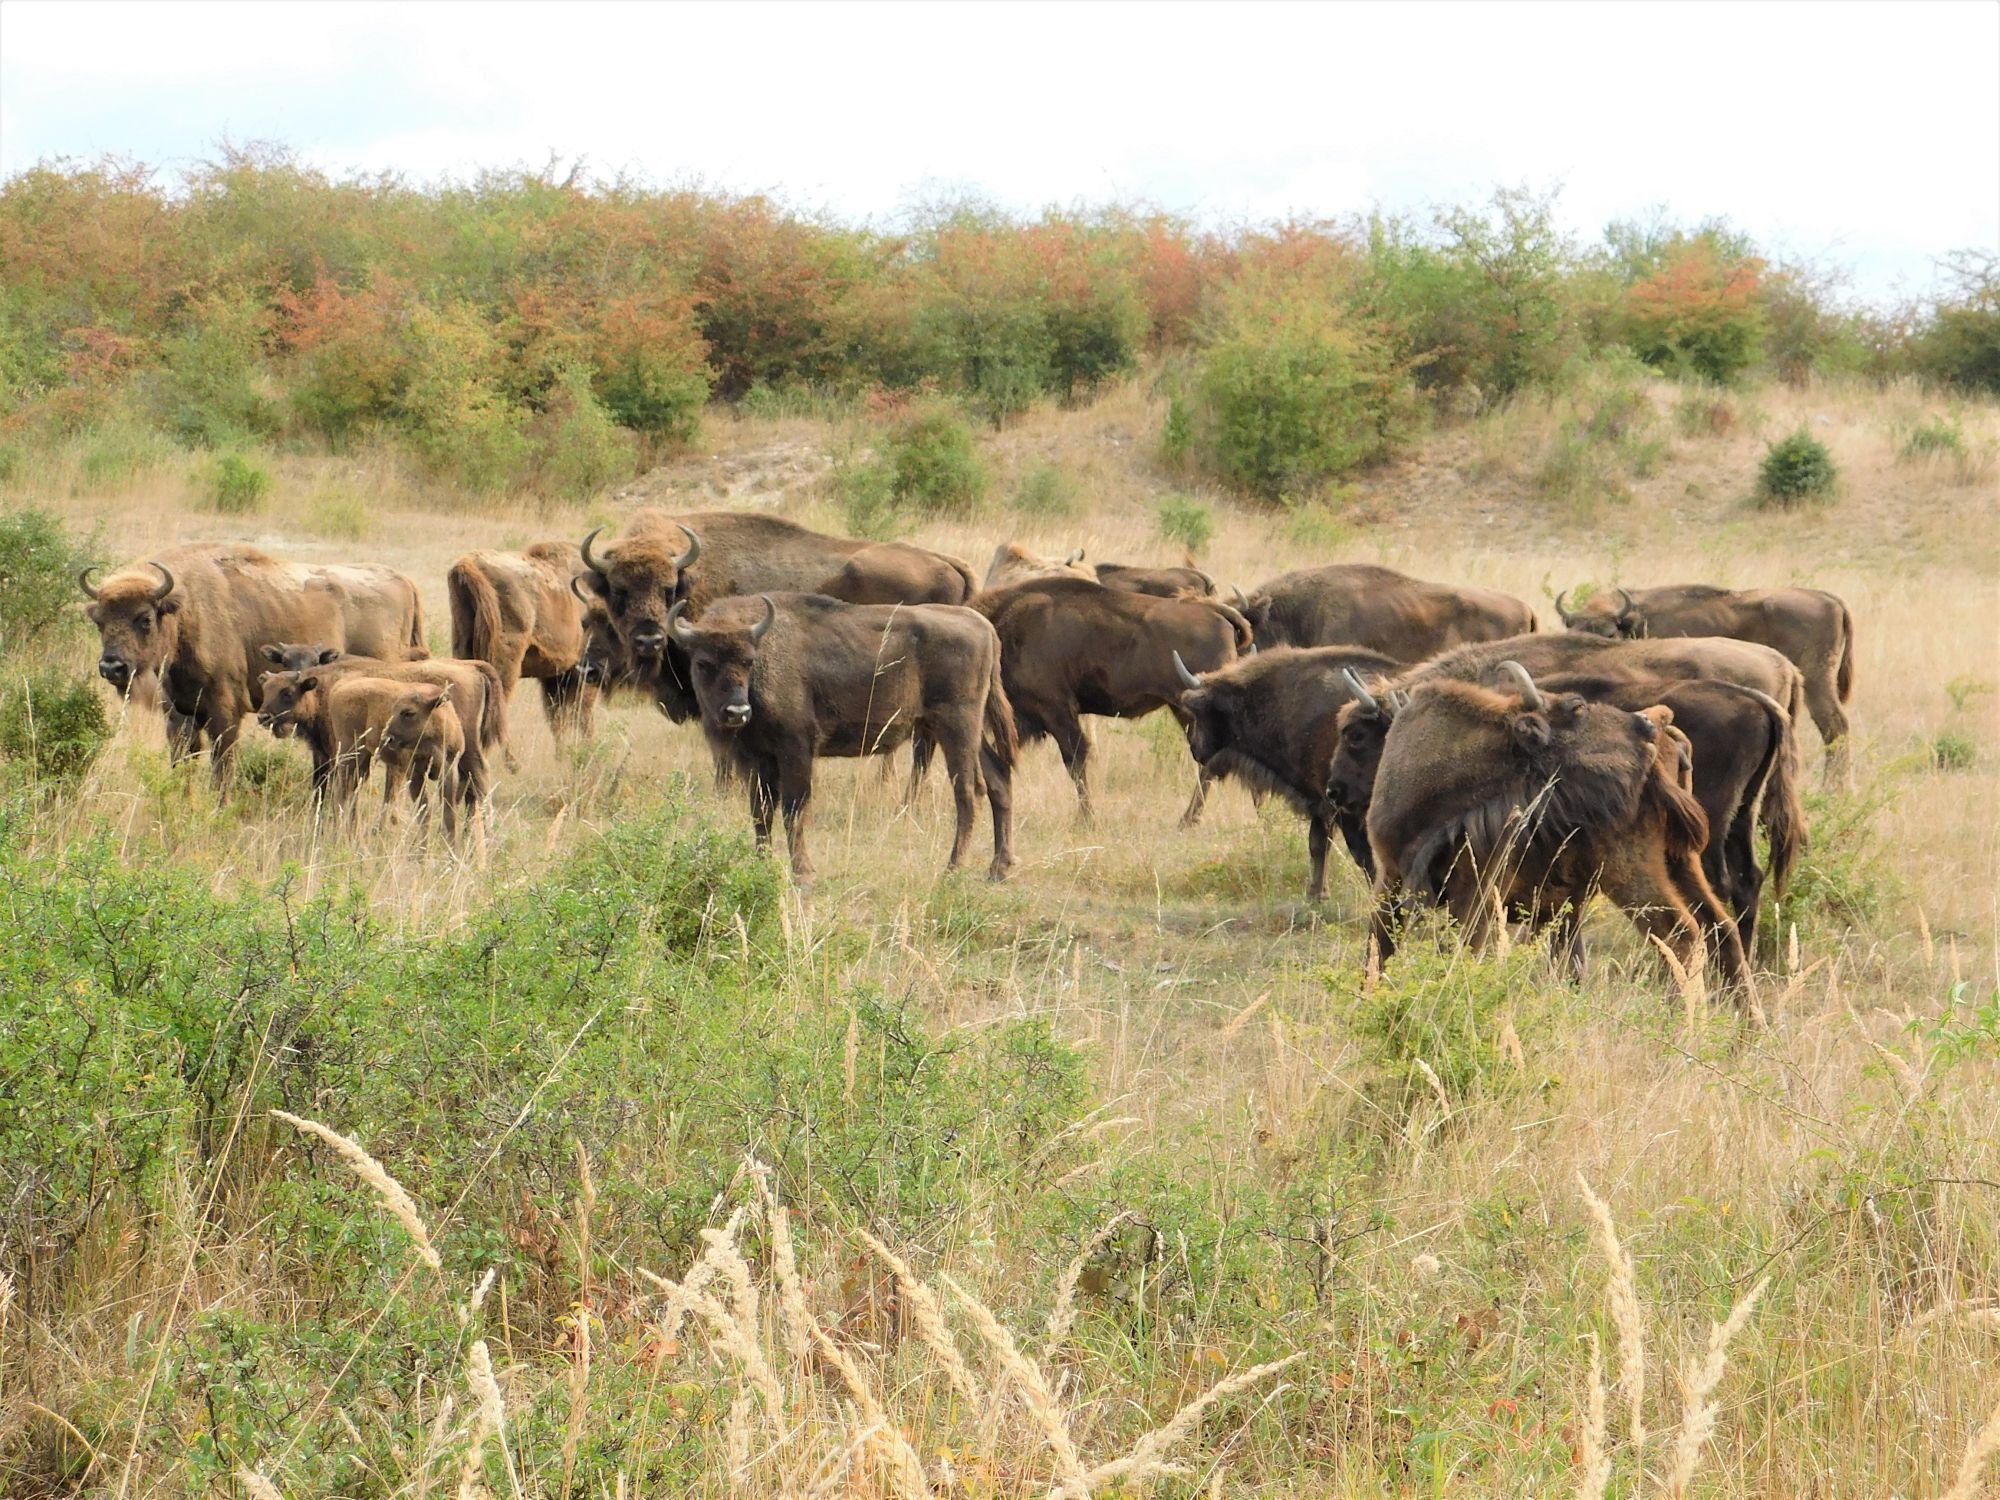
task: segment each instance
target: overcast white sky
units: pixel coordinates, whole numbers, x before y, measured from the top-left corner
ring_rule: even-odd
[[[1935,255],[1964,246],[2000,247],[2000,0],[1933,3],[1031,4],[127,4],[0,0],[0,176],[53,156],[129,155],[171,167],[201,157],[220,139],[284,141],[332,170],[393,168],[419,178],[582,155],[594,171],[776,192],[795,203],[882,222],[922,192],[970,187],[1012,207],[1138,199],[1220,221],[1422,207],[1482,197],[1494,183],[1562,184],[1563,216],[1583,235],[1661,204],[1678,220],[1725,215],[1774,248],[1843,264],[1872,299],[1928,288]]]

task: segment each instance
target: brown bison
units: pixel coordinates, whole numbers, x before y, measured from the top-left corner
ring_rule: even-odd
[[[418,684],[349,674],[325,686],[323,720],[332,751],[328,790],[330,805],[344,816],[351,816],[355,795],[378,757],[384,764],[384,809],[393,809],[399,787],[406,786],[420,814],[428,812],[429,782],[440,782],[446,836],[456,840],[459,767],[463,758],[464,737],[460,722],[450,703],[453,688],[427,683]],[[301,679],[306,692],[321,687],[310,672]]]
[[[1854,625],[1846,603],[1833,593],[1810,589],[1732,590],[1706,585],[1672,585],[1630,592],[1622,588],[1598,591],[1572,609],[1565,594],[1557,596],[1556,609],[1568,629],[1614,639],[1669,638],[1697,636],[1729,637],[1770,647],[1791,660],[1802,673],[1806,706],[1825,744],[1825,775],[1830,782],[1850,776],[1846,740],[1850,728],[1846,709],[1852,698],[1854,678]]]
[[[1272,580],[1239,601],[1261,646],[1288,645],[1303,647],[1344,644],[1380,652],[1404,662],[1418,662],[1461,643],[1490,641],[1535,631],[1538,625],[1530,606],[1507,594],[1484,588],[1451,586],[1418,580],[1388,568],[1369,564],[1337,564],[1290,572]]]
[[[150,701],[156,684],[166,713],[170,754],[177,760],[209,748],[217,786],[226,785],[243,717],[254,710],[263,648],[287,639],[308,639],[367,654],[398,655],[423,645],[423,614],[416,588],[408,578],[386,567],[290,565],[244,544],[208,543],[172,548],[94,584],[90,568],[78,580],[91,601],[86,612],[100,633],[99,674],[121,697],[137,689]]]
[[[498,673],[503,696],[510,696],[523,676],[539,681],[550,730],[560,741],[571,729],[589,730],[596,692],[581,667],[585,643],[583,597],[572,587],[581,567],[573,546],[546,540],[530,545],[524,552],[478,551],[459,558],[446,574],[454,657],[487,661]]]
[[[607,601],[609,619],[640,675],[653,685],[660,706],[678,723],[699,711],[681,663],[670,649],[664,619],[675,602],[686,602],[697,619],[714,599],[768,592],[809,592],[861,604],[965,603],[977,587],[969,567],[962,561],[904,543],[860,541],[824,535],[771,515],[729,512],[678,514],[648,508],[634,513],[621,539],[600,551],[595,543],[603,528],[592,531],[582,542],[583,585]]]
[[[992,589],[1040,577],[1071,576],[1097,581],[1105,586],[1165,598],[1212,598],[1217,592],[1214,580],[1190,561],[1178,568],[1110,563],[1092,564],[1084,560],[1084,549],[1078,547],[1062,559],[1037,555],[1016,543],[1002,543],[996,548],[982,587]]]
[[[458,757],[457,792],[468,807],[483,804],[490,790],[492,752],[507,753],[506,703],[495,669],[487,662],[438,659],[392,661],[343,654],[324,648],[297,644],[267,647],[265,656],[277,669],[262,674],[257,721],[282,740],[296,732],[312,756],[314,798],[323,798],[328,792],[338,750],[323,691],[346,677],[367,677],[408,685],[426,685],[452,689],[455,712],[466,729]]]
[[[666,624],[676,644],[687,653],[703,730],[719,758],[729,757],[747,783],[758,846],[768,848],[774,815],[782,812],[794,874],[803,886],[814,877],[806,832],[815,758],[883,755],[918,736],[941,751],[954,789],[956,821],[948,868],[960,866],[970,845],[977,798],[983,790],[990,804],[995,847],[989,877],[1002,880],[1013,865],[1011,777],[1018,746],[1015,723],[1002,684],[1000,642],[991,625],[972,609],[939,605],[853,605],[820,594],[778,593],[715,602],[692,624],[685,600],[671,606]]]
[[[1740,998],[1748,974],[1739,937],[1703,872],[1699,856],[1709,836],[1706,814],[1686,788],[1681,739],[1662,733],[1672,715],[1659,707],[1635,714],[1571,694],[1545,696],[1524,670],[1512,669],[1520,692],[1505,695],[1462,681],[1436,680],[1418,689],[1393,718],[1366,823],[1376,866],[1374,942],[1383,961],[1393,954],[1400,917],[1412,900],[1448,908],[1476,947],[1486,943],[1504,912],[1523,914],[1537,925],[1560,919],[1573,965],[1581,962],[1573,931],[1590,890],[1601,889],[1689,973],[1699,972],[1706,949]]]
[[[1083,817],[1091,817],[1087,772],[1090,743],[1081,723],[1084,715],[1136,718],[1177,703],[1185,686],[1172,658],[1179,652],[1185,671],[1209,672],[1227,665],[1251,647],[1251,628],[1238,611],[1212,601],[1168,599],[1106,588],[1087,579],[1050,577],[979,593],[972,605],[994,623],[1001,642],[1004,685],[1025,743],[1052,736],[1075,784]]]
[[[990,562],[982,587],[989,590],[1044,577],[1067,576],[1097,581],[1097,568],[1084,560],[1084,549],[1078,546],[1062,559],[1034,554],[1016,542],[998,544]]]
[[[1192,756],[1209,780],[1238,777],[1254,790],[1276,793],[1308,821],[1311,868],[1308,897],[1315,902],[1324,898],[1326,858],[1330,831],[1338,825],[1353,849],[1358,844],[1365,855],[1365,828],[1359,817],[1342,820],[1328,795],[1328,771],[1336,748],[1338,712],[1351,701],[1362,678],[1392,676],[1400,665],[1382,654],[1344,647],[1277,648],[1242,658],[1219,670],[1197,677],[1176,654],[1174,659],[1185,689],[1176,706]]]

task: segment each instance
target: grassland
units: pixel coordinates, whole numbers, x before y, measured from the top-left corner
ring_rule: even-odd
[[[420,1495],[466,1482],[529,1495],[1041,1494],[1142,1444],[1161,1494],[1592,1495],[1591,1339],[1614,1383],[1636,1335],[1643,1344],[1642,1444],[1615,1383],[1604,1440],[1614,1495],[1942,1497],[2000,1394],[2000,751],[2000,540],[1992,405],[1959,408],[1960,450],[1906,452],[1937,404],[1914,390],[1824,386],[1702,398],[1652,383],[1635,418],[1597,423],[1604,391],[1528,399],[1433,433],[1406,458],[1291,512],[1194,495],[1217,522],[1200,565],[1246,587],[1291,565],[1362,558],[1547,599],[1578,581],[1810,583],[1846,597],[1859,627],[1857,793],[1814,796],[1814,845],[1764,969],[1762,1030],[1679,1003],[1615,912],[1594,917],[1591,981],[1562,986],[1532,950],[1475,959],[1445,947],[1363,982],[1360,878],[1343,869],[1324,908],[1304,904],[1303,827],[1227,788],[1196,831],[1176,827],[1192,768],[1170,722],[1098,725],[1097,823],[1084,829],[1052,749],[1032,750],[1017,792],[1021,872],[1002,888],[939,878],[951,818],[940,785],[899,812],[899,780],[867,765],[825,769],[811,899],[730,846],[746,820],[694,735],[626,702],[581,750],[552,744],[526,691],[484,858],[455,861],[396,827],[337,843],[305,816],[296,752],[258,749],[251,784],[225,808],[164,766],[159,725],[133,719],[82,787],[17,824],[3,920],[21,922],[33,874],[87,844],[137,882],[170,865],[200,901],[356,900],[385,946],[475,967],[511,922],[606,888],[656,913],[618,940],[616,1003],[546,1023],[485,997],[519,1087],[478,1093],[444,1056],[408,1100],[259,1091],[285,1060],[247,1039],[243,1076],[213,1099],[213,1139],[175,1138],[145,1194],[110,1188],[73,1243],[24,1268],[0,1327],[0,1487],[10,1494],[258,1492]],[[184,457],[138,461],[111,487],[59,462],[9,479],[0,499],[52,507],[116,558],[192,537],[240,536],[288,556],[391,562],[419,580],[441,646],[444,568],[468,547],[574,536],[640,502],[758,506],[835,527],[834,467],[867,433],[805,416],[711,421],[705,447],[589,504],[543,510],[427,492],[385,456],[283,458],[261,514],[216,516]],[[1039,408],[981,443],[995,477],[983,515],[910,533],[979,567],[1003,538],[1115,560],[1179,559],[1161,536],[1160,399],[1140,380],[1071,412]],[[1830,445],[1844,480],[1827,508],[1769,513],[1750,500],[1763,440],[1806,425]],[[361,1178],[263,1113],[275,1103],[357,1135],[410,1194],[444,1260],[434,1275]],[[1711,1389],[1713,1430],[1683,1491],[1677,1443],[1715,1323],[1763,1283]],[[427,1030],[480,1047],[446,972],[397,969],[410,1049]],[[616,840],[638,827],[740,904],[703,904]],[[1622,1324],[1581,1178],[1607,1205],[1632,1268]],[[632,956],[678,901],[698,914],[684,967]],[[1069,515],[1015,514],[1009,499],[1048,465],[1063,472]],[[1170,1417],[1217,1379],[1298,1353],[1300,1359],[1171,1425]],[[710,1289],[690,1312],[644,1273]],[[604,1080],[583,1103],[566,1090],[584,1062]],[[478,1406],[485,1359],[505,1425]]]

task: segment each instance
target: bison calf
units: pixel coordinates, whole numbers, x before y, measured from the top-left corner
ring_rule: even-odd
[[[775,813],[783,814],[794,875],[803,886],[813,878],[806,831],[816,757],[882,756],[916,737],[942,753],[955,795],[956,821],[948,868],[960,866],[970,845],[977,798],[983,790],[991,806],[994,847],[990,878],[1003,879],[1013,865],[1011,785],[1018,733],[1001,680],[1000,642],[991,625],[976,612],[952,605],[853,605],[819,594],[777,593],[716,601],[691,625],[685,601],[674,604],[665,623],[674,643],[686,653],[705,734],[719,758],[729,758],[749,785],[751,811],[759,847],[768,847]]]

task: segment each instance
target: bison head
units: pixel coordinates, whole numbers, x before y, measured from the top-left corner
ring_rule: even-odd
[[[579,658],[579,673],[585,682],[603,690],[615,686],[629,674],[629,656],[612,623],[606,601],[582,582],[586,575],[579,574],[571,579],[571,590],[580,603],[583,643]]]
[[[1614,598],[1603,590],[1596,591],[1574,609],[1567,606],[1567,590],[1557,596],[1555,606],[1566,629],[1611,639],[1630,638],[1643,634],[1642,622],[1635,612],[1631,595],[1619,587]]]
[[[622,641],[643,664],[656,664],[664,653],[667,640],[667,617],[674,604],[686,597],[687,571],[700,555],[700,540],[694,532],[680,525],[688,544],[684,552],[651,532],[626,537],[608,556],[595,552],[593,544],[604,528],[597,528],[582,541],[582,556],[586,571],[578,575],[584,586],[603,599],[612,625]]]
[[[726,600],[704,614],[704,625],[698,628],[685,622],[686,601],[674,603],[665,622],[676,644],[687,653],[691,666],[694,690],[705,726],[712,730],[738,730],[749,724],[752,717],[751,680],[761,641],[776,617],[775,607],[767,596],[752,600]]]
[[[176,579],[165,566],[149,563],[153,576],[138,573],[120,574],[99,586],[92,583],[93,568],[82,571],[78,581],[91,602],[86,612],[100,634],[99,674],[120,696],[128,693],[139,679],[157,676],[177,649],[177,618],[181,600],[176,594]]]
[[[1364,816],[1370,802],[1388,732],[1398,710],[1408,701],[1408,695],[1398,690],[1379,699],[1351,668],[1342,672],[1353,699],[1341,709],[1336,721],[1338,738],[1328,772],[1328,799],[1338,811],[1351,816]]]
[[[383,728],[382,741],[385,747],[396,750],[412,750],[422,738],[434,715],[451,702],[452,685],[421,684],[408,689],[395,699]]]
[[[261,650],[262,657],[282,672],[309,671],[319,666],[330,664],[340,659],[344,654],[340,649],[299,643],[264,644]]]
[[[320,678],[316,671],[308,669],[267,672],[260,677],[257,717],[258,723],[280,739],[287,738],[297,726],[304,699],[319,688]]]
[[[1191,756],[1198,765],[1206,766],[1218,755],[1230,747],[1235,736],[1232,731],[1236,695],[1218,673],[1205,680],[1191,671],[1177,650],[1171,655],[1175,673],[1184,690],[1173,708],[1186,735]]]
[[[995,589],[1041,577],[1070,576],[1096,581],[1098,577],[1096,569],[1084,559],[1084,548],[1078,547],[1062,558],[1038,555],[1016,543],[1008,542],[997,545],[982,587],[986,589]]]

